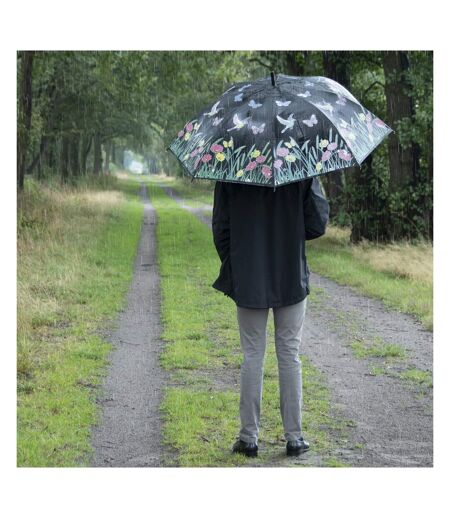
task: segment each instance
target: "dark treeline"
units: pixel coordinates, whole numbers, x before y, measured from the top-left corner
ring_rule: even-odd
[[[257,51],[55,52],[19,51],[17,57],[18,68],[17,95],[18,122],[17,131],[17,187],[23,189],[25,175],[30,175],[39,180],[57,178],[62,182],[75,182],[82,176],[108,174],[113,166],[122,167],[125,148],[143,155],[151,170],[182,173],[178,163],[165,149],[186,121],[224,91],[231,83],[267,75],[269,70],[292,75],[324,75],[336,80],[346,87],[368,108],[388,123],[396,131],[358,168],[332,173],[321,178],[330,202],[331,220],[336,224],[352,226],[351,241],[358,242],[363,238],[373,241],[389,241],[395,239],[433,239],[432,189],[433,181],[433,95],[433,54],[427,51]]]

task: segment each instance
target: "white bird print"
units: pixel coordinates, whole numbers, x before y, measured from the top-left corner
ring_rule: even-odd
[[[300,97],[306,98],[311,96],[311,94],[309,90],[308,90],[303,93],[300,93],[296,95]]]
[[[224,118],[215,117],[215,119],[214,119],[212,124],[214,125],[212,126],[216,126],[220,124],[220,123],[223,119]]]
[[[242,101],[243,95],[243,93],[241,93],[234,96],[234,101],[237,102]]]
[[[316,103],[315,106],[323,110],[328,111],[329,111],[331,114],[334,110],[333,106],[330,103],[326,102],[322,102],[324,103]]]
[[[275,101],[277,105],[281,107],[284,106],[289,106],[291,103],[291,101],[285,101],[277,100]]]
[[[220,103],[220,101],[219,101],[213,105],[210,112],[205,112],[204,115],[209,115],[207,116],[211,117],[215,115],[220,111],[218,110],[223,110],[223,108],[221,108],[217,109],[217,108]]]
[[[292,129],[296,120],[297,119],[294,119],[292,112],[286,120],[278,115],[277,114],[277,118],[280,123],[285,126],[281,133],[283,133],[288,130]]]
[[[245,118],[247,119],[241,120],[237,114],[236,113],[233,117],[233,119],[234,127],[228,129],[227,131],[231,131],[236,129],[240,129],[245,126],[248,122],[250,118],[250,117]]]
[[[253,86],[250,84],[246,84],[248,85],[245,85],[238,89],[239,92],[241,92],[245,89],[251,87],[249,86]]]
[[[258,103],[256,103],[252,98],[251,101],[247,104],[252,108],[257,108],[262,106],[262,104]]]

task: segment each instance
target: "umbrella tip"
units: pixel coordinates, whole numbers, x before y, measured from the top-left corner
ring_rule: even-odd
[[[275,86],[275,72],[273,71],[271,71],[271,76],[272,86]]]

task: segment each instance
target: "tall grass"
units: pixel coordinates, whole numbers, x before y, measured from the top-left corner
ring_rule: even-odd
[[[17,333],[18,407],[18,466],[58,466],[77,465],[84,462],[89,451],[89,429],[96,419],[96,406],[93,400],[93,391],[98,382],[110,346],[99,337],[98,329],[106,319],[111,319],[120,308],[131,277],[133,260],[140,232],[142,206],[135,196],[131,197],[123,192],[114,178],[110,177],[105,180],[87,179],[75,186],[43,185],[28,180],[18,199],[17,280],[18,327]]]
[[[415,243],[405,241],[386,244],[379,244],[366,241],[356,244],[350,243],[350,229],[330,225],[325,235],[319,239],[307,242],[307,251],[308,263],[313,271],[329,277],[339,283],[355,287],[361,293],[380,299],[389,307],[414,315],[430,331],[433,327],[433,248],[431,243],[426,241]]]

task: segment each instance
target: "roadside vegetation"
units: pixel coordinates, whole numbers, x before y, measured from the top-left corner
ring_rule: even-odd
[[[99,330],[119,310],[131,279],[133,260],[140,232],[142,205],[136,196],[137,183],[117,182],[112,176],[99,179],[85,178],[76,185],[61,187],[58,183],[47,185],[28,180],[18,199],[18,278],[17,282],[18,310],[17,360],[18,378],[18,441],[17,464],[21,466],[64,466],[83,465],[90,450],[89,442],[90,426],[96,421],[97,409],[94,396],[110,347],[101,337]]]

